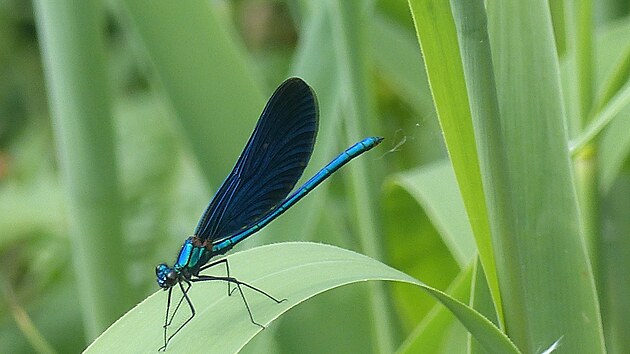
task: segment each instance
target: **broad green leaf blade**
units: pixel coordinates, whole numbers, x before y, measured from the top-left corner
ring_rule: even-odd
[[[489,352],[519,353],[507,337],[486,319],[467,306],[443,293],[426,285],[403,273],[366,256],[336,247],[322,244],[296,242],[268,245],[233,254],[229,258],[232,275],[275,296],[283,297],[288,300],[278,304],[259,294],[245,290],[246,297],[256,320],[267,326],[271,321],[298,304],[319,293],[342,285],[370,280],[385,280],[409,283],[420,287],[435,297],[454,313]],[[197,315],[179,334],[172,339],[167,349],[169,353],[194,353],[198,352],[233,353],[239,350],[256,334],[264,331],[251,323],[242,301],[238,296],[227,296],[226,284],[222,282],[211,284],[196,283],[189,293],[196,307]],[[152,295],[121,318],[86,349],[86,353],[153,353],[162,345],[162,326],[164,319],[166,292],[160,291]],[[183,321],[187,315],[180,314],[175,321]]]
[[[509,207],[508,171],[504,168],[507,157],[501,135],[497,134],[501,129],[501,118],[499,110],[488,31],[484,0],[453,1],[453,14],[457,26],[463,63],[470,102],[472,116],[475,128],[480,159],[481,171],[484,183],[490,224],[494,236],[492,245],[496,245],[496,235],[509,232],[511,224],[504,218],[500,217]],[[491,291],[488,287],[487,279],[481,268],[477,268],[475,273],[471,303],[473,307],[498,325],[502,325],[503,317],[495,312]],[[480,352],[478,343],[474,340],[469,343],[471,353]]]
[[[587,257],[568,149],[568,136],[560,91],[559,70],[548,4],[545,0],[524,2],[514,1],[488,1],[488,23],[501,117],[501,133],[507,156],[505,167],[509,177],[506,196],[508,208],[498,215],[511,227],[507,232],[495,235],[496,250],[506,326],[509,336],[526,353],[550,346],[563,336],[561,349],[566,352],[604,353],[601,322],[591,266]]]
[[[499,317],[502,318],[502,306],[488,215],[472,119],[456,30],[451,11],[449,1],[435,1],[409,0],[419,41],[421,46],[436,108],[449,154],[475,238],[481,262],[484,269]]]

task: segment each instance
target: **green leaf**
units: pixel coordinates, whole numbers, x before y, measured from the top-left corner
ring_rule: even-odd
[[[505,220],[506,230],[494,236],[506,325],[510,338],[525,352],[534,352],[540,348],[549,347],[562,336],[562,349],[568,352],[604,353],[601,321],[591,265],[586,253],[583,224],[578,208],[572,166],[569,159],[568,138],[560,88],[559,67],[547,1],[538,0],[533,2],[493,1],[488,3],[488,23],[501,119],[501,130],[493,134],[499,134],[507,157],[502,167],[509,176],[503,211],[496,216]],[[575,318],[577,308],[581,318]]]
[[[387,258],[391,265],[439,289],[446,289],[466,264],[467,255],[475,255],[474,241],[452,170],[448,161],[443,162],[396,174],[386,181],[384,192],[384,197],[382,202],[384,239]],[[419,322],[424,321],[428,313],[435,305],[435,301],[428,296],[419,296],[416,290],[402,284],[392,284],[391,293],[404,329],[411,330],[417,327]]]
[[[449,2],[445,1],[431,1],[409,0],[418,37],[422,50],[436,108],[455,175],[475,238],[482,265],[485,272],[499,317],[502,318],[502,305],[491,237],[490,226],[474,129],[456,29]]]
[[[442,161],[430,165],[426,165],[420,168],[394,175],[390,179],[389,184],[399,186],[409,193],[422,208],[440,234],[444,243],[461,268],[470,263],[476,253],[473,235],[457,185],[452,167],[448,161]],[[398,228],[403,227],[398,224]],[[413,243],[417,244],[418,240]]]
[[[382,280],[397,281],[416,285],[427,291],[453,312],[490,352],[519,353],[508,338],[486,319],[467,306],[440,291],[430,287],[401,272],[363,255],[333,246],[311,243],[284,243],[259,247],[228,256],[232,275],[275,296],[287,298],[284,302],[278,304],[259,294],[245,289],[247,300],[256,321],[266,326],[274,319],[291,308],[317,294],[343,285],[370,280]],[[264,331],[251,323],[242,301],[238,295],[228,297],[226,284],[222,282],[201,284],[196,282],[189,293],[198,313],[170,342],[168,348],[169,353],[186,353],[195,352],[232,353],[237,351],[250,341],[253,336]],[[115,323],[86,349],[86,353],[109,353],[113,352],[154,353],[162,344],[162,326],[164,319],[166,293],[160,290],[138,305]],[[187,309],[182,308],[173,325],[187,317]]]

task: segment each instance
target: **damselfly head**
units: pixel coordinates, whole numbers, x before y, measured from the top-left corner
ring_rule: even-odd
[[[156,272],[157,282],[159,286],[163,289],[168,289],[178,283],[179,277],[176,271],[172,268],[165,264],[159,264],[156,268]]]

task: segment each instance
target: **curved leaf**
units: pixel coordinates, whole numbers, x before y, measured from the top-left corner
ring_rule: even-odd
[[[256,321],[266,326],[289,309],[319,293],[347,284],[371,280],[386,280],[403,282],[419,286],[435,297],[454,313],[489,352],[514,353],[519,352],[504,334],[489,321],[472,309],[442,292],[432,288],[405,274],[369,257],[333,246],[313,243],[291,242],[264,246],[233,254],[228,257],[232,275],[275,296],[284,297],[287,301],[277,304],[261,295],[245,290],[246,296]],[[239,295],[228,297],[225,283],[218,282],[213,284],[196,283],[189,293],[197,309],[197,316],[172,339],[167,349],[169,353],[194,352],[233,353],[238,351],[263,329],[251,323]],[[115,323],[87,348],[86,353],[108,352],[153,353],[162,345],[162,327],[166,294],[160,291],[152,295],[129,312]],[[188,314],[179,314],[175,321],[183,321]]]

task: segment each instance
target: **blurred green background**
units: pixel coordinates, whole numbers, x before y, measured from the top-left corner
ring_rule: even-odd
[[[306,179],[342,150],[361,137],[376,135],[387,138],[380,147],[361,158],[366,183],[360,186],[343,170],[264,231],[239,245],[236,249],[289,240],[318,241],[366,253],[439,289],[460,289],[455,285],[469,274],[476,255],[475,243],[448,158],[407,1],[356,1],[259,1],[47,1],[0,0],[0,281],[0,353],[80,352],[112,322],[156,289],[154,265],[173,262],[182,241],[191,234],[205,206],[238,157],[264,105],[276,86],[289,76],[301,76],[317,91],[320,107],[320,130],[314,156],[305,174]],[[355,353],[393,351],[436,314],[434,299],[405,285],[386,285],[381,302],[389,346],[375,338],[373,290],[363,283],[325,293],[285,314],[244,349],[251,352],[310,353],[335,352]],[[629,314],[630,280],[624,266],[628,264],[630,227],[630,125],[619,118],[603,134],[621,137],[602,141],[601,157],[611,162],[599,171],[600,233],[598,284],[609,290],[600,299],[604,321],[623,333],[618,314]],[[614,68],[627,64],[624,53],[630,46],[630,4],[626,1],[594,1],[593,80],[597,88]],[[465,352],[467,338],[464,328],[449,317],[447,329],[434,337],[435,352]],[[565,86],[564,107],[569,116],[577,109],[570,78],[573,59],[560,35],[556,41]],[[564,1],[550,1],[555,30],[575,19],[563,14]],[[85,75],[84,84],[68,97],[59,95],[75,75]],[[74,121],[62,113],[72,112],[75,98],[88,97]],[[92,48],[81,53],[58,54],[65,48]],[[78,140],[67,135],[82,131],[92,133]],[[630,116],[630,109],[624,106],[615,116]],[[93,284],[93,295],[82,293],[81,288]],[[618,336],[605,331],[607,341],[620,341]],[[468,291],[453,290],[465,303]],[[570,136],[580,130],[569,121]],[[630,349],[627,343],[608,347]],[[81,231],[97,229],[90,237]]]

